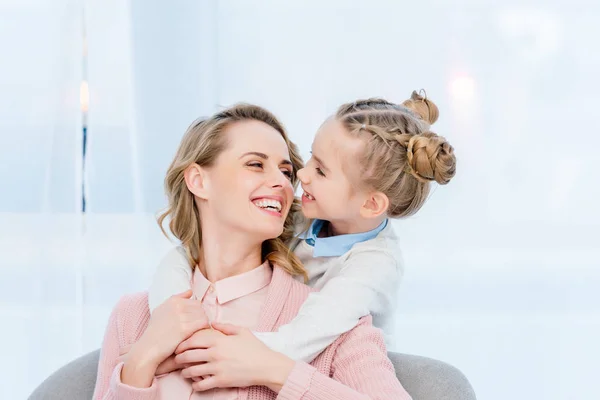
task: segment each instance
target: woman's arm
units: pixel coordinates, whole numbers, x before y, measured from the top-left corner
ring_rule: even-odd
[[[188,299],[192,293],[188,291],[172,296],[156,309],[142,335],[131,347],[125,356],[121,356],[121,349],[139,336],[138,331],[143,329],[149,315],[146,301],[128,301],[126,297],[120,301],[111,315],[102,347],[98,370],[98,376],[93,399],[128,399],[137,400],[156,399],[158,395],[155,376],[158,366],[173,354],[176,347],[195,332],[207,328],[208,324],[200,302]]]
[[[361,323],[341,338],[336,350],[332,363],[333,374],[331,378],[318,372],[313,366],[302,362],[297,362],[279,393],[278,399],[283,400],[386,400],[390,399],[407,400],[411,398],[396,377],[393,366],[387,355],[383,337],[381,331],[371,325],[371,317],[362,318]]]
[[[158,398],[158,390],[154,380],[152,380],[148,388],[137,388],[126,384],[122,382],[122,371],[124,366],[123,357],[120,357],[120,341],[121,333],[119,328],[120,318],[120,310],[127,307],[130,303],[124,298],[119,301],[111,314],[105,334],[101,350],[97,376],[93,399],[98,400],[128,399],[135,400],[154,400]],[[136,374],[143,373],[143,370],[138,370]],[[153,378],[154,371],[145,373],[151,373]],[[134,365],[130,363],[130,367]]]
[[[311,293],[300,309],[297,316],[289,323],[280,327],[276,332],[253,332],[257,337],[270,348],[295,360],[310,362],[341,335],[356,326],[360,318],[373,313],[382,314],[392,312],[401,276],[401,271],[396,260],[389,254],[379,251],[368,251],[354,254],[345,262],[340,272],[329,280],[320,291]]]

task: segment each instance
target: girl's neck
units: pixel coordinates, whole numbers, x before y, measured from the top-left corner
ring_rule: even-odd
[[[318,236],[321,237],[328,237],[346,234],[364,233],[375,229],[385,220],[385,216],[381,218],[367,219],[359,221],[327,221],[321,230]]]

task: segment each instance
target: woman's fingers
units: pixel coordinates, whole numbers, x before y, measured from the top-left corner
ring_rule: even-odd
[[[227,324],[214,322],[212,325],[212,328],[217,330],[227,335],[232,335],[239,334],[242,330],[243,328],[230,324]]]
[[[211,375],[214,373],[214,364],[208,363],[204,363],[202,364],[197,364],[184,369],[181,371],[181,375],[185,378],[201,377]]]
[[[166,359],[160,364],[159,365],[156,371],[155,375],[160,375],[168,373],[177,370],[182,369],[182,365],[176,362],[174,354]]]
[[[187,350],[195,348],[205,349],[213,346],[219,337],[223,335],[223,334],[217,331],[210,329],[204,329],[196,332],[186,340],[179,344],[175,351],[176,354],[180,354]]]
[[[178,354],[175,358],[175,362],[180,365],[185,364],[192,364],[202,362],[213,361],[209,354],[211,353],[209,349],[191,349]]]
[[[220,387],[219,384],[219,380],[217,377],[213,376],[208,376],[201,380],[193,382],[192,384],[192,388],[196,391],[204,391]]]

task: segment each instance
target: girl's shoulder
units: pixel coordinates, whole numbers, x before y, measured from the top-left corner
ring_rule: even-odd
[[[343,257],[342,262],[347,265],[352,264],[374,263],[380,266],[380,270],[387,266],[390,271],[393,269],[402,277],[404,268],[404,259],[399,240],[391,223],[387,223],[389,224],[374,238],[361,242],[355,244]]]
[[[377,234],[374,238],[354,244],[350,251],[348,252],[348,256],[361,253],[363,254],[368,253],[373,254],[382,253],[390,255],[393,257],[397,257],[401,256],[401,247],[399,238],[395,230],[390,221],[382,231]]]
[[[180,245],[178,245],[173,247],[165,254],[164,259],[177,260],[183,260],[187,262],[187,255],[186,251],[184,247]]]

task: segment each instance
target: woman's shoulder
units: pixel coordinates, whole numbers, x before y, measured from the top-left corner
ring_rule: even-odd
[[[363,353],[363,356],[367,356],[367,353],[377,352],[386,355],[386,349],[385,338],[382,330],[373,325],[373,320],[371,314],[361,318],[358,322],[356,326],[338,337],[327,349],[339,356],[343,353]]]
[[[313,288],[304,283],[302,278],[301,277],[297,279],[291,278],[292,280],[291,286],[292,285],[290,292],[300,296],[301,297],[305,300],[311,292],[316,292],[319,290]]]
[[[140,292],[136,293],[128,294],[122,296],[117,303],[115,307],[121,311],[126,313],[123,315],[127,315],[127,312],[132,313],[139,313],[148,312],[147,298],[148,296],[147,292]]]
[[[280,293],[284,298],[278,300],[283,300],[284,307],[291,311],[298,311],[311,292],[316,291],[303,282],[300,277],[297,279],[282,268],[275,265],[272,283],[278,286],[277,293]]]

